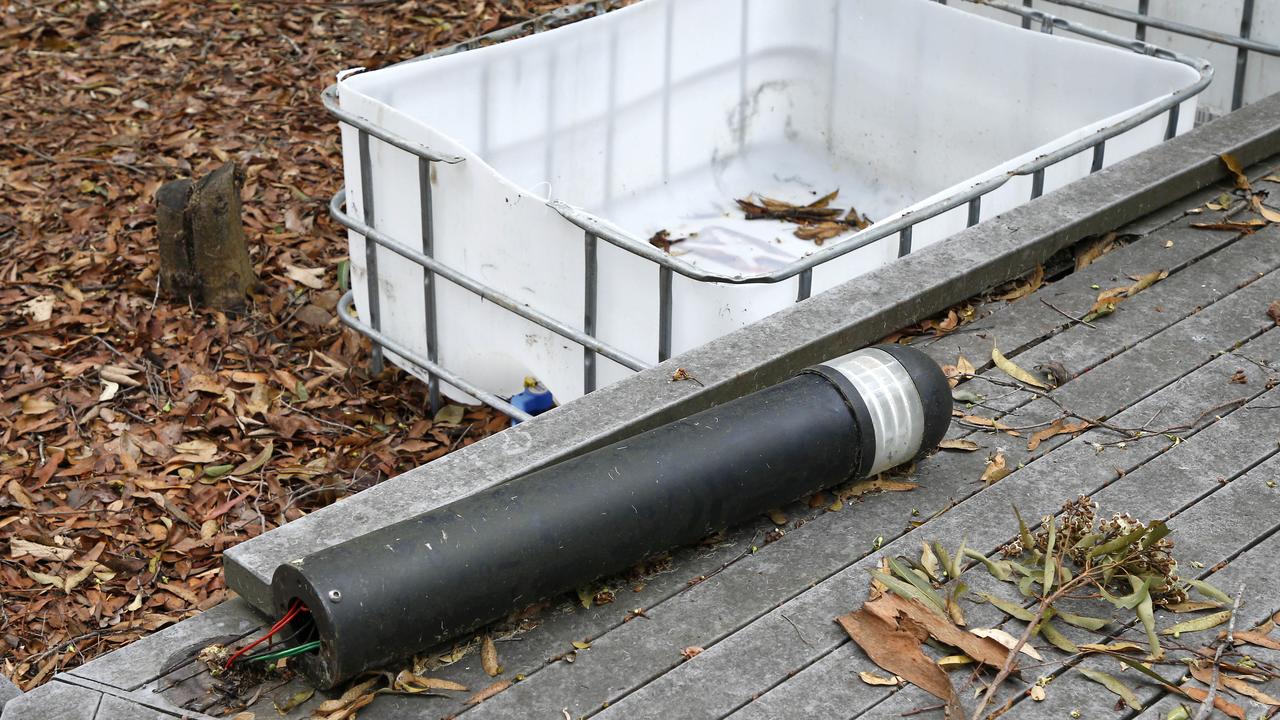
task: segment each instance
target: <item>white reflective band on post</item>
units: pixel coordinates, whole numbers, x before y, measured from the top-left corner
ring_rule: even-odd
[[[864,401],[870,415],[875,435],[875,460],[869,474],[874,474],[911,460],[919,451],[923,440],[924,422],[923,405],[915,384],[906,370],[889,353],[869,347],[822,364],[836,370],[851,382]]]

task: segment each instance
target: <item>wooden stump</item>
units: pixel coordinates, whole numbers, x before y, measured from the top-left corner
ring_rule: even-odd
[[[158,188],[156,198],[161,284],[165,290],[185,302],[193,302],[226,311],[241,309],[250,290],[257,282],[250,259],[241,220],[240,188],[242,179],[234,163],[228,163],[196,182],[186,179],[169,182]]]

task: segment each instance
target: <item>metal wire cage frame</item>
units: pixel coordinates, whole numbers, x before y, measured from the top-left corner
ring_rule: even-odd
[[[1230,46],[1238,50],[1233,70],[1231,111],[1238,110],[1244,103],[1244,87],[1250,54],[1255,52],[1280,58],[1280,45],[1259,41],[1251,38],[1254,22],[1255,0],[1242,0],[1239,35],[1230,35],[1149,14],[1150,0],[1137,0],[1137,12],[1120,9],[1092,0],[1022,0],[1022,6],[1030,12],[1023,15],[1022,25],[1024,29],[1032,27],[1033,22],[1041,21],[1045,13],[1033,9],[1033,2],[1046,3],[1081,10],[1099,15],[1133,23],[1135,40],[1145,41],[1148,28],[1154,28],[1178,35],[1206,40],[1212,43]]]
[[[375,373],[382,370],[384,348],[412,366],[405,369],[427,380],[433,409],[440,406],[439,384],[442,380],[517,420],[530,420],[530,415],[439,363],[435,290],[439,277],[583,347],[584,387],[587,393],[596,388],[596,362],[598,354],[637,372],[650,365],[596,338],[598,244],[601,240],[654,263],[659,271],[658,361],[670,358],[673,314],[672,281],[675,273],[696,281],[732,284],[775,283],[799,276],[797,302],[810,296],[814,267],[873,243],[897,241],[898,258],[912,252],[912,226],[966,204],[968,227],[982,221],[982,197],[1018,176],[1031,176],[1031,200],[1043,195],[1045,169],[1084,152],[1092,153],[1091,173],[1103,168],[1107,141],[1162,115],[1167,116],[1166,141],[1176,134],[1181,103],[1201,92],[1214,78],[1209,62],[1144,42],[1101,31],[1040,11],[995,0],[961,0],[1022,16],[1024,26],[1044,33],[1067,32],[1142,54],[1181,63],[1199,72],[1199,79],[1135,114],[1061,148],[895,220],[875,224],[843,242],[828,246],[767,274],[731,278],[709,273],[621,231],[587,212],[555,200],[548,204],[583,232],[585,267],[585,308],[581,331],[433,258],[431,163],[459,164],[464,158],[440,152],[387,130],[341,108],[335,83],[321,93],[325,108],[339,121],[356,129],[362,188],[363,219],[345,212],[346,189],[338,191],[330,201],[330,213],[340,225],[365,237],[366,282],[375,289],[378,281],[377,248],[382,247],[422,267],[427,348],[426,356],[382,332],[378,293],[372,292],[360,318],[354,311],[354,291],[348,290],[338,303],[337,313],[342,323],[368,337],[373,345],[371,368]],[[376,140],[416,156],[422,211],[420,244],[415,248],[374,228],[370,148]],[[593,0],[564,8],[406,62],[411,62],[461,52],[564,25],[626,4],[625,0]],[[1082,0],[1048,0],[1068,4]]]

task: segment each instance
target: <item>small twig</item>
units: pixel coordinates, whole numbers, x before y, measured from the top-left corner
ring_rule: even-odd
[[[916,708],[905,712],[901,713],[900,717],[909,717],[945,708],[948,706],[944,703],[935,705]]]
[[[797,625],[784,613],[779,613],[781,617],[789,623],[793,628],[802,642],[808,647],[812,648],[811,644],[805,637]]]
[[[1082,324],[1090,328],[1096,329],[1096,326],[1082,318],[1073,316],[1050,303],[1046,299],[1040,298],[1041,302],[1048,307],[1066,318]]]
[[[1211,677],[1208,693],[1199,708],[1193,720],[1204,720],[1212,713],[1215,703],[1220,673],[1220,663],[1224,647],[1233,646],[1236,620],[1240,606],[1244,588],[1243,584],[1236,594],[1228,624],[1225,639],[1218,643],[1213,659]]]

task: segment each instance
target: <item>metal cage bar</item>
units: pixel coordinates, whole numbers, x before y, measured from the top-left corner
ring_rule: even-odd
[[[360,165],[361,189],[361,199],[365,224],[372,229],[375,223],[370,134],[361,128],[358,132],[358,150]],[[380,300],[377,245],[365,237],[365,262],[369,323],[374,330],[380,331]],[[375,375],[381,373],[384,366],[382,348],[379,344],[373,344],[370,370]]]
[[[911,253],[913,226],[962,205],[968,205],[967,226],[975,225],[981,218],[981,198],[1016,176],[1032,176],[1032,199],[1044,194],[1044,169],[1087,150],[1093,150],[1093,172],[1101,169],[1106,141],[1168,112],[1166,139],[1176,133],[1180,103],[1204,90],[1213,77],[1213,69],[1205,61],[1131,39],[1100,31],[1030,8],[1031,0],[1020,6],[997,0],[964,0],[1022,16],[1024,28],[1039,24],[1041,32],[1065,31],[1141,53],[1185,64],[1200,73],[1198,80],[1129,117],[1003,174],[892,220],[879,222],[839,243],[821,249],[782,268],[766,274],[730,277],[706,272],[612,226],[588,212],[556,200],[547,204],[584,232],[584,303],[582,331],[570,326],[473,279],[434,259],[431,184],[432,163],[457,164],[466,159],[399,136],[340,108],[336,83],[321,94],[325,106],[340,122],[358,130],[364,221],[344,211],[346,190],[336,193],[330,203],[330,212],[341,225],[365,237],[369,294],[368,324],[352,315],[353,294],[345,295],[338,311],[343,323],[370,337],[374,344],[373,367],[380,368],[384,347],[429,375],[433,403],[438,402],[439,379],[520,420],[529,416],[439,365],[437,275],[584,348],[584,391],[596,389],[597,356],[603,356],[635,371],[650,365],[595,338],[598,316],[598,241],[602,240],[659,265],[659,318],[658,361],[666,361],[672,353],[674,275],[679,274],[694,281],[733,284],[777,283],[798,275],[797,302],[811,295],[813,267],[896,235],[899,257]],[[370,137],[418,157],[422,204],[422,251],[418,251],[377,230],[374,226]],[[381,333],[377,286],[377,246],[383,247],[423,267],[424,305],[428,327],[426,358]],[[463,51],[564,24],[626,4],[620,0],[599,0],[562,8],[532,20],[406,62]],[[1066,5],[1086,4],[1084,0],[1048,0]],[[1143,16],[1145,24],[1158,28],[1160,19]]]
[[[330,202],[330,214],[343,226],[364,236],[369,244],[384,247],[400,256],[432,271],[437,275],[507,310],[567,339],[571,340],[635,371],[647,369],[650,365],[567,325],[504,294],[418,251],[403,244],[348,214],[341,209],[345,202],[345,190],[341,190]]]
[[[419,158],[419,175],[422,251],[424,256],[434,257],[434,227],[431,179],[431,161],[424,158]],[[426,336],[428,359],[433,363],[439,363],[438,332],[438,324],[439,320],[434,273],[424,265],[423,272],[424,311],[427,322]],[[441,405],[438,376],[432,374],[429,381],[429,400],[433,412],[438,411]]]
[[[515,407],[505,400],[476,386],[462,377],[432,362],[422,360],[418,353],[358,319],[353,312],[354,298],[354,291],[347,291],[339,301],[337,308],[338,317],[343,324],[369,337],[375,346],[384,347],[431,376],[438,377],[475,397],[485,404],[521,421],[532,419],[529,414]]]
[[[598,276],[597,238],[591,233],[587,231],[584,235],[584,332],[591,337],[595,337],[598,294],[597,286]],[[584,394],[594,391],[597,382],[596,351],[584,346]]]

